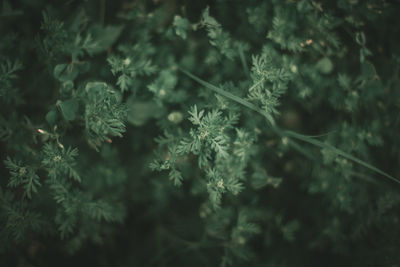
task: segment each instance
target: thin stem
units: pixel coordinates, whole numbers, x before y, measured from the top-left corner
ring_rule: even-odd
[[[248,90],[249,91],[251,91],[259,85],[265,81],[265,79],[263,78],[261,79],[256,83],[251,86]]]
[[[245,58],[242,46],[240,46],[238,47],[239,55],[240,59],[244,70],[247,76],[248,74],[249,76],[249,70],[247,65],[246,58]]]

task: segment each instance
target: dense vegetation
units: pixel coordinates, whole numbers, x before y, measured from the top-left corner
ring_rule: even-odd
[[[399,78],[400,58],[400,3],[382,0],[277,0],[219,1],[157,0],[86,1],[2,0],[0,17],[0,266],[400,266],[400,139],[400,82]]]

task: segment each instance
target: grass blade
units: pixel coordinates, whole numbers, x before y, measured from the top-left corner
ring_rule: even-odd
[[[307,136],[290,131],[283,131],[284,135],[312,144],[321,148],[329,149],[330,150],[336,154],[341,156],[347,159],[365,167],[377,173],[382,175],[395,182],[400,184],[400,181],[383,171],[355,157],[350,154],[343,151],[331,145],[312,138]]]
[[[180,69],[183,73],[205,87],[212,90],[213,91],[234,101],[251,109],[265,116],[264,112],[253,104],[239,97],[228,92],[209,83],[186,71],[182,69]]]
[[[308,136],[296,133],[292,131],[281,131],[277,126],[272,125],[272,129],[281,136],[285,136],[293,138],[313,145],[322,148],[328,149],[336,154],[356,163],[395,182],[400,184],[400,181],[387,173],[381,170],[362,160],[355,157],[350,154],[343,151],[329,144],[320,141]],[[269,115],[250,102],[228,92],[205,81],[185,70],[180,69],[183,73],[200,84],[207,88],[240,104],[252,110],[257,112],[265,117],[270,122]]]

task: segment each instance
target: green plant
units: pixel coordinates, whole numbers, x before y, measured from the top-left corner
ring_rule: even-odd
[[[0,249],[2,266],[47,266],[80,264],[124,266],[341,266],[396,266],[400,260],[398,253],[399,194],[400,172],[398,167],[400,144],[397,137],[399,126],[399,74],[400,60],[397,3],[382,0],[294,1],[177,1],[3,1],[0,16],[0,176]]]

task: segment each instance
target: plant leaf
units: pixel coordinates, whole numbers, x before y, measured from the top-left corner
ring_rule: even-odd
[[[326,143],[324,143],[311,137],[290,131],[284,131],[280,130],[277,126],[272,126],[272,129],[278,134],[282,136],[286,136],[294,138],[308,143],[319,147],[331,150],[334,153],[345,158],[354,162],[379,174],[395,182],[400,184],[400,181],[396,178],[377,168],[335,147]],[[190,73],[182,69],[180,69],[183,73],[207,88],[212,90],[230,99],[251,109],[261,114],[268,120],[267,114],[249,102],[209,83]]]
[[[66,120],[71,121],[75,119],[77,114],[79,105],[77,100],[73,99],[70,99],[59,103],[59,106],[61,110],[63,116]]]

